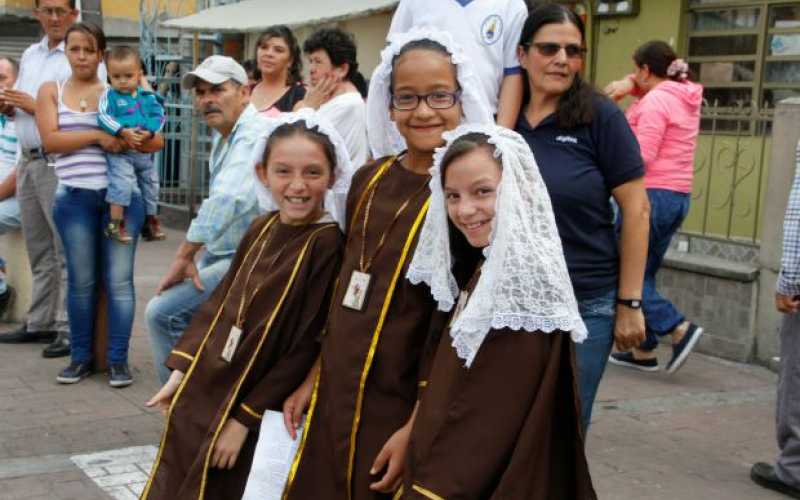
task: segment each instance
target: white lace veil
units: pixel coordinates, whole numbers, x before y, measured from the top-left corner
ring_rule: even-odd
[[[451,325],[450,332],[454,348],[469,368],[489,330],[507,328],[532,332],[569,331],[574,342],[581,342],[586,338],[587,330],[581,318],[567,269],[549,195],[529,146],[518,133],[495,125],[466,124],[444,134],[446,145],[436,150],[430,181],[431,203],[406,277],[413,283],[427,283],[441,311],[450,311],[460,293],[452,272],[452,260],[448,231],[448,219],[441,179],[441,162],[445,153],[455,140],[468,133],[478,132],[487,136],[502,164],[502,177],[498,191],[490,245],[483,250],[485,259],[480,277],[464,309]]]
[[[462,92],[461,101],[465,123],[485,123],[494,121],[489,104],[480,90],[482,85],[467,62],[467,57],[461,48],[448,33],[425,27],[413,29],[407,32],[389,35],[389,44],[381,53],[381,61],[374,71],[370,82],[367,107],[368,138],[373,157],[378,158],[398,154],[406,149],[406,144],[389,115],[390,103],[390,85],[394,59],[408,43],[421,40],[429,40],[442,44],[450,54],[452,62],[457,67],[457,81]]]
[[[282,114],[273,118],[258,118],[259,122],[256,126],[258,131],[258,138],[254,146],[252,159],[255,188],[261,210],[265,212],[277,210],[278,206],[275,202],[270,191],[261,181],[257,175],[255,166],[262,161],[268,139],[277,128],[284,124],[304,121],[309,128],[316,128],[319,132],[328,137],[335,149],[336,155],[336,165],[334,169],[335,180],[332,188],[327,191],[324,202],[325,209],[344,231],[346,223],[345,218],[346,199],[352,176],[355,170],[352,164],[344,141],[334,127],[323,117],[318,113],[310,108],[304,108],[295,112]]]

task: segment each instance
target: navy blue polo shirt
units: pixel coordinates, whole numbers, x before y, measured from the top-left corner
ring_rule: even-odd
[[[591,124],[570,128],[557,127],[554,113],[534,128],[529,125],[524,113],[520,114],[516,129],[531,147],[552,201],[557,226],[561,237],[568,269],[577,297],[582,299],[604,294],[618,286],[619,254],[610,199],[612,189],[644,175],[644,167],[638,143],[623,113],[611,100],[598,95],[595,100],[594,116]]]

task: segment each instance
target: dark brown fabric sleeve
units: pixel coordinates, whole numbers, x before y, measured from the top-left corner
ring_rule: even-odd
[[[418,387],[417,400],[421,399],[428,385],[428,381],[431,369],[440,341],[441,337],[445,332],[451,313],[436,310],[432,313],[429,330],[427,338],[420,362],[418,381]]]

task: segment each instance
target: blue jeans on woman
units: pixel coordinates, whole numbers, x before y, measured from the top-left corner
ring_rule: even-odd
[[[647,338],[639,347],[644,350],[654,350],[658,345],[658,337],[668,334],[683,322],[685,318],[670,301],[660,295],[656,288],[656,275],[661,267],[670,243],[689,211],[690,194],[661,189],[646,189],[651,207],[649,245],[643,288],[643,312],[645,320]]]
[[[108,300],[108,348],[107,357],[109,364],[127,363],[129,344],[135,312],[134,261],[137,240],[145,217],[143,200],[138,192],[132,197],[130,204],[125,211],[125,226],[133,241],[129,244],[123,244],[104,236],[103,229],[110,222],[105,189],[96,190],[71,187],[60,184],[56,192],[53,211],[54,220],[64,247],[67,270],[67,307],[71,336],[72,362],[77,363],[88,363],[93,357],[94,326],[96,315],[98,281],[102,282]]]
[[[616,308],[616,299],[617,291],[614,289],[596,296],[578,300],[579,311],[588,331],[587,337],[582,343],[576,344],[576,360],[578,375],[578,390],[581,407],[581,420],[584,436],[591,420],[593,403],[610,354],[613,346],[613,336]]]

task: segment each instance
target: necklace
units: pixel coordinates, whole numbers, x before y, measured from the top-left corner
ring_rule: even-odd
[[[80,112],[85,113],[89,107],[89,103],[88,98],[92,96],[92,95],[96,95],[96,90],[92,89],[87,93],[89,94],[84,94],[77,96],[79,100],[78,104],[79,106]],[[74,87],[75,87],[74,83],[71,78],[66,82]]]

